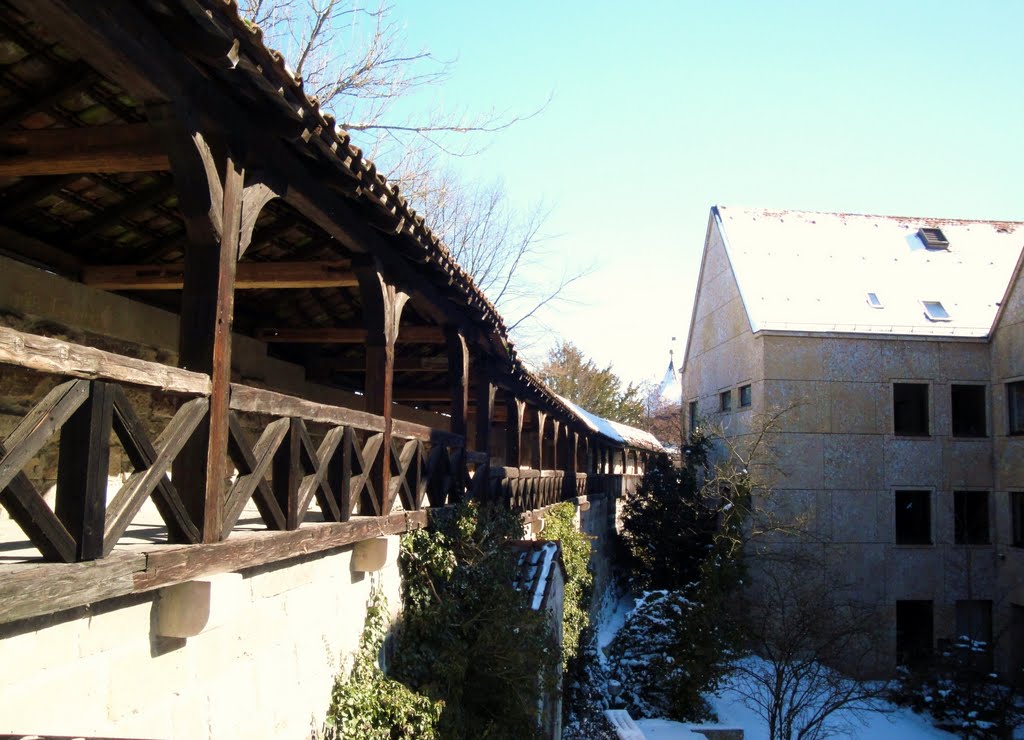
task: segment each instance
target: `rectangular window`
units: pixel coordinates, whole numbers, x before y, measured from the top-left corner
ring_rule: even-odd
[[[928,383],[893,383],[893,407],[894,431],[895,435],[914,436],[928,436],[929,432],[928,409]]]
[[[732,395],[731,390],[720,392],[720,412],[727,412],[732,410]]]
[[[688,430],[690,434],[694,433],[697,427],[697,422],[698,406],[697,401],[691,401],[688,405],[689,428]]]
[[[959,385],[953,384],[951,388],[952,436],[963,437],[982,437],[987,436],[986,425],[986,402],[985,385]]]
[[[926,662],[931,656],[934,644],[933,625],[933,602],[929,600],[896,601],[897,661],[898,665],[912,665]]]
[[[751,385],[747,384],[739,388],[739,399],[741,407],[747,407],[751,406],[752,400],[751,389]]]
[[[1013,435],[1024,434],[1024,381],[1015,381],[1017,382],[1007,383],[1006,387],[1008,406],[1008,434]]]
[[[969,665],[978,670],[991,671],[993,654],[992,615],[992,600],[958,600],[955,605],[956,625],[955,643]]]
[[[925,490],[896,490],[895,495],[895,518],[896,544],[923,545],[932,544],[930,501],[930,492]]]
[[[1012,545],[1015,547],[1024,547],[1024,491],[1011,491],[1009,494],[1011,509]]]
[[[988,544],[990,540],[989,530],[988,493],[983,491],[954,491],[954,543],[960,545]]]

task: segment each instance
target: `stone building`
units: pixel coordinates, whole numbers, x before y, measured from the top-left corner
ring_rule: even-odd
[[[712,207],[682,370],[684,422],[689,430],[705,421],[737,440],[756,426],[759,414],[785,408],[774,441],[776,498],[790,511],[803,512],[820,546],[829,584],[848,586],[862,600],[877,605],[887,623],[874,669],[880,672],[963,633],[996,645],[995,665],[1002,673],[1019,676],[1024,654],[1024,461],[1024,279],[1021,275],[1024,224]]]

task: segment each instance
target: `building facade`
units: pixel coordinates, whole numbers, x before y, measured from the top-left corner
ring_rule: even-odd
[[[995,645],[995,665],[1006,675],[1020,674],[1024,636],[1021,534],[1024,482],[1022,422],[1024,318],[1020,261],[1024,224],[734,209],[716,206],[711,213],[682,374],[685,422],[690,430],[705,422],[740,442],[766,414],[781,412],[771,442],[774,457],[770,478],[779,505],[806,518],[807,535],[821,555],[826,582],[876,607],[886,622],[873,669],[881,673],[961,634]]]

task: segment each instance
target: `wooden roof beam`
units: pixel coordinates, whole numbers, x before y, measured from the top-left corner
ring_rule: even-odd
[[[265,328],[257,330],[257,338],[269,343],[292,343],[301,344],[305,343],[324,344],[365,344],[368,332],[362,327],[331,327],[329,328],[297,329],[287,328]],[[445,338],[441,327],[431,326],[401,326],[398,336],[398,343],[441,344],[445,343]]]
[[[76,128],[54,128],[29,131],[11,131],[0,133],[0,177],[16,177],[95,173],[116,173],[165,171],[169,169],[169,160],[155,129],[147,124],[129,124]]]
[[[237,265],[235,289],[285,289],[347,287],[356,287],[358,283],[348,260],[291,262],[242,262]],[[185,269],[184,262],[163,265],[121,265],[85,267],[82,272],[82,282],[93,287],[108,290],[182,290]]]

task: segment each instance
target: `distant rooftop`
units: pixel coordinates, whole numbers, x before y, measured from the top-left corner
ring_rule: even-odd
[[[819,332],[850,332],[982,337],[989,334],[1024,244],[1024,223],[750,209],[718,206],[711,212],[720,225],[737,283],[753,330],[785,330]]]

